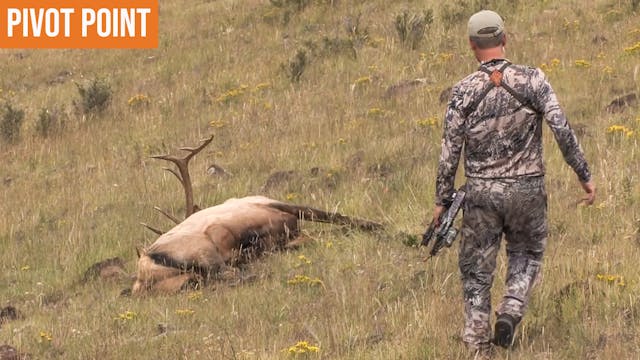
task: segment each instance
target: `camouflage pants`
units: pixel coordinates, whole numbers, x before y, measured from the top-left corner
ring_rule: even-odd
[[[463,340],[472,347],[477,347],[487,344],[491,341],[491,327],[490,323],[491,305],[491,291],[496,263],[496,258],[504,233],[508,258],[505,292],[496,314],[507,313],[519,319],[524,315],[532,287],[541,268],[543,254],[545,249],[548,229],[547,220],[547,201],[543,177],[528,177],[530,178],[489,180],[483,179],[468,179],[466,187],[467,195],[465,200],[459,260],[465,305],[465,324]]]

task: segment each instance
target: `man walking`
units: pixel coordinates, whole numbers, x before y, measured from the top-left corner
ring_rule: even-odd
[[[454,181],[461,153],[464,146],[464,164],[467,181],[459,259],[463,290],[465,317],[463,340],[473,352],[479,355],[491,354],[492,343],[504,347],[511,346],[515,328],[524,315],[530,296],[530,292],[541,269],[547,238],[547,197],[544,186],[544,170],[542,147],[542,124],[543,118],[551,129],[566,161],[572,168],[586,194],[584,201],[590,205],[595,200],[595,189],[588,166],[575,134],[570,127],[553,90],[541,70],[525,66],[511,64],[505,57],[506,39],[503,20],[496,12],[484,10],[473,15],[468,22],[469,43],[480,65],[479,69],[456,84],[446,112],[436,187],[435,220],[445,211],[443,205],[454,191]],[[491,292],[497,254],[504,233],[508,260],[505,293],[496,312],[497,317],[493,339],[491,333]]]

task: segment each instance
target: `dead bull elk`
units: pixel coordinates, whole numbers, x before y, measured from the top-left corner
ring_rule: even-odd
[[[352,218],[336,213],[331,213],[309,207],[290,204],[260,196],[253,196],[230,199],[219,205],[199,210],[193,201],[193,192],[188,169],[188,161],[213,140],[213,136],[202,141],[198,147],[180,149],[189,153],[183,158],[166,155],[154,156],[153,158],[166,160],[174,163],[179,170],[164,168],[176,176],[184,186],[186,201],[186,219],[181,222],[157,207],[155,208],[178,224],[165,233],[143,223],[143,225],[160,235],[156,241],[138,254],[137,276],[132,290],[134,294],[149,292],[176,292],[188,282],[195,279],[206,279],[228,266],[266,250],[280,249],[294,243],[300,231],[299,220],[305,220],[345,225],[364,230],[372,230],[381,229],[382,225],[370,221]]]

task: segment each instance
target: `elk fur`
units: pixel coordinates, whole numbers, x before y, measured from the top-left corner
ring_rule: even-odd
[[[308,207],[289,204],[261,196],[230,199],[219,205],[207,208],[196,212],[167,232],[161,235],[155,242],[140,253],[137,268],[137,277],[132,290],[135,295],[147,292],[176,292],[192,279],[207,278],[229,265],[233,265],[250,254],[257,254],[266,250],[280,249],[291,243],[299,234],[299,219],[347,225],[366,230],[375,230],[382,226],[377,223],[353,218]]]

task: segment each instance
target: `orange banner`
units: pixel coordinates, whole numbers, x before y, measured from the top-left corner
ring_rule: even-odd
[[[158,44],[158,27],[159,17],[158,0],[0,0],[0,48],[156,48]]]

